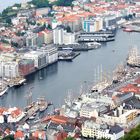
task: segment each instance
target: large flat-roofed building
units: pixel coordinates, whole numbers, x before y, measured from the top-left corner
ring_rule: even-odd
[[[109,109],[109,107],[103,103],[95,102],[91,103],[87,103],[82,106],[80,112],[80,116],[83,117],[89,118],[94,117],[95,117],[95,118],[99,116],[100,113],[104,113],[108,111]]]
[[[98,124],[92,120],[87,120],[83,123],[82,128],[82,134],[84,137],[91,138],[98,138],[96,139],[106,138],[112,140],[117,140],[124,136],[124,131],[121,127],[117,125],[111,126],[104,124]]]

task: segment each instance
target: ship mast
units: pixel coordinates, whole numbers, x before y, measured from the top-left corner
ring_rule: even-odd
[[[29,89],[28,94],[24,97],[27,98],[27,106],[31,105],[32,101],[32,89],[33,87]]]

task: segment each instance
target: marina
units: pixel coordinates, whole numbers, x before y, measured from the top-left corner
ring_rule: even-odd
[[[63,48],[63,51],[59,51],[58,54],[58,60],[61,61],[71,61],[79,55],[81,54],[79,52],[75,52],[72,50],[67,50],[69,49],[64,50]]]
[[[94,83],[98,82],[97,74],[98,76],[98,68],[102,63],[102,67],[104,71],[108,71],[108,73],[114,70],[116,66],[124,60],[125,60],[128,55],[128,53],[132,47],[132,46],[137,45],[138,47],[139,43],[139,34],[135,33],[129,34],[126,33],[121,30],[117,30],[116,37],[114,42],[110,42],[106,44],[102,44],[102,48],[95,50],[97,51],[82,52],[76,59],[74,59],[73,63],[65,63],[59,62],[52,65],[26,77],[27,78],[26,85],[24,85],[17,89],[12,88],[8,90],[8,94],[6,94],[1,98],[0,103],[1,106],[9,106],[9,104],[12,106],[17,106],[22,107],[22,108],[26,106],[26,100],[25,96],[30,88],[33,87],[32,90],[33,95],[32,96],[35,101],[38,97],[42,96],[49,100],[49,101],[53,101],[54,105],[59,107],[64,102],[64,98],[67,94],[67,91],[70,90],[74,91],[74,96],[78,96],[81,84],[85,87],[87,87],[87,84]],[[126,41],[122,43],[123,38],[126,38]],[[59,95],[57,99],[56,100],[56,95]],[[69,74],[73,75],[74,76],[69,76]],[[112,50],[116,50],[113,53]],[[61,81],[61,83],[59,82],[57,81]],[[42,91],[40,94],[40,90]],[[101,56],[100,58],[98,57]],[[96,72],[96,77],[95,75]],[[39,78],[42,77],[41,79]],[[83,82],[86,81],[88,82]]]
[[[68,3],[59,4],[61,0],[56,3],[52,3],[50,9],[50,4],[43,1],[33,1],[28,2],[25,0],[20,4],[16,4],[5,9],[0,16],[1,21],[0,30],[0,65],[0,131],[2,139],[9,138],[17,139],[63,140],[71,138],[75,140],[102,139],[119,140],[117,139],[129,140],[129,131],[131,139],[140,138],[134,129],[140,129],[140,64],[139,31],[140,24],[139,19],[140,6],[139,2],[105,1],[71,1]]]

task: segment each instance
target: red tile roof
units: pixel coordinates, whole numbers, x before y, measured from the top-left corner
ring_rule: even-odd
[[[14,138],[16,139],[23,138],[24,137],[24,133],[21,131],[19,130],[15,133]]]

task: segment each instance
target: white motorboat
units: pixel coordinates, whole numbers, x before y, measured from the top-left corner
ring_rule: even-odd
[[[8,89],[7,85],[6,87],[0,89],[0,96],[4,95],[8,90]]]

